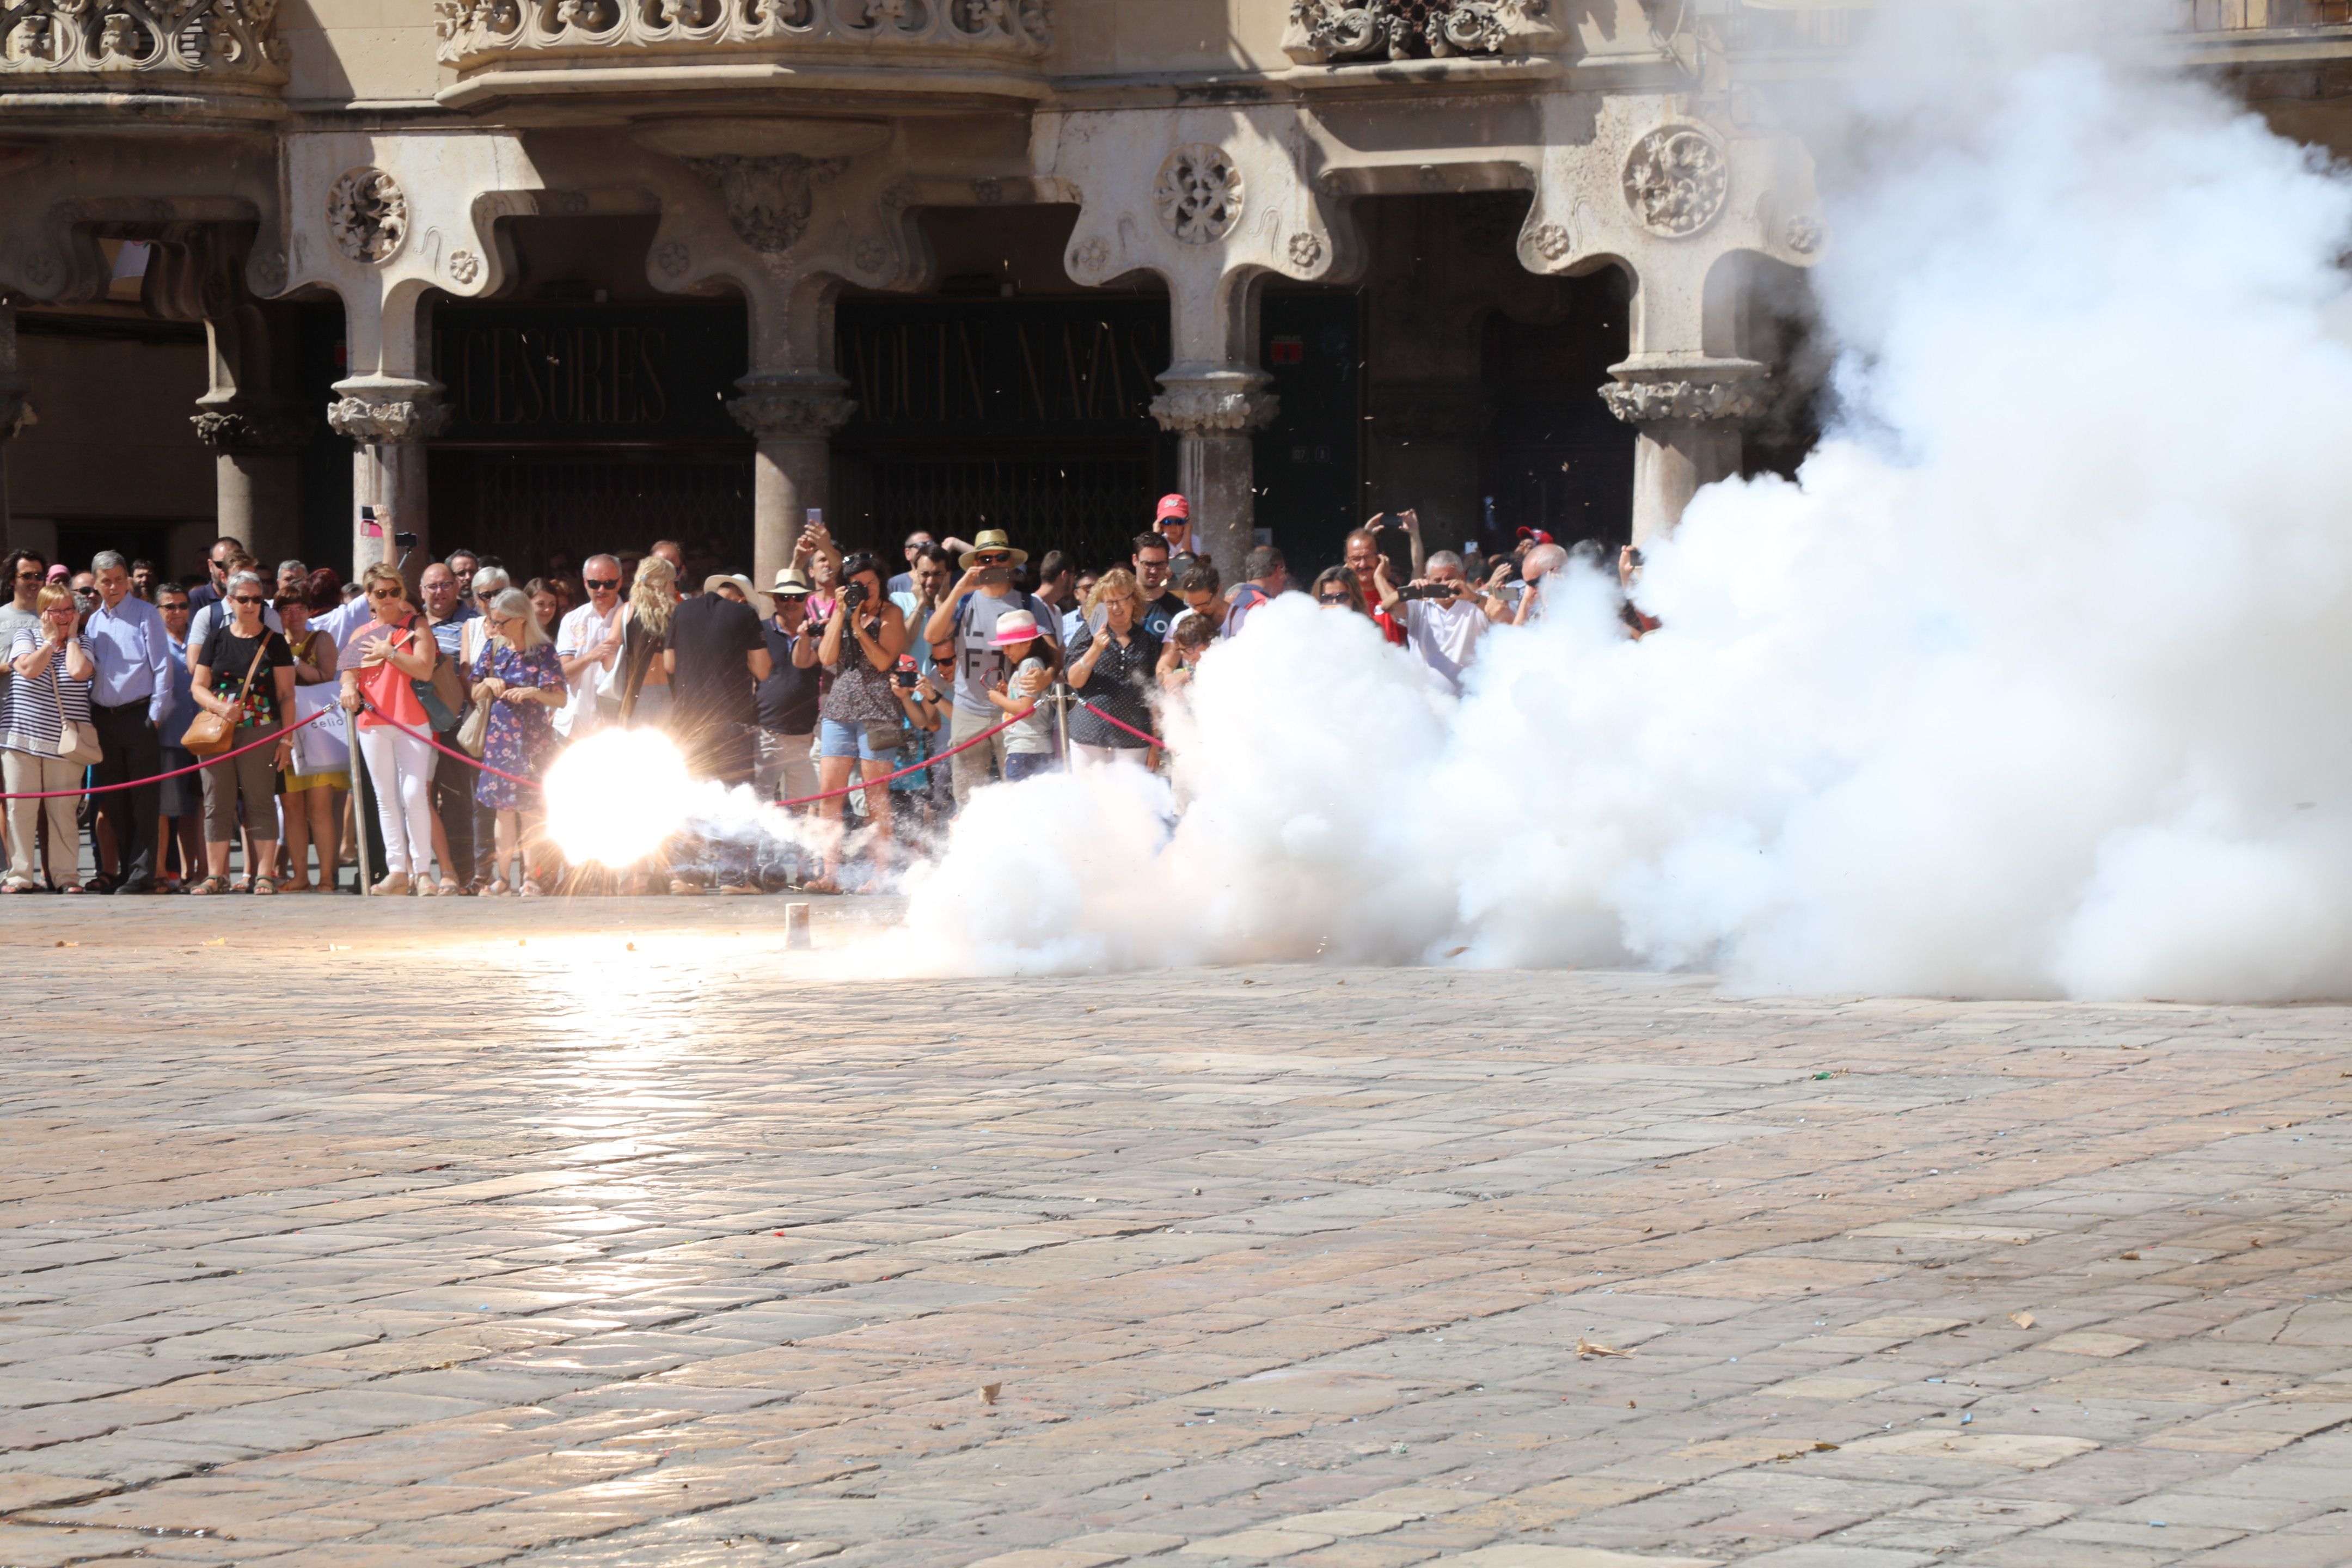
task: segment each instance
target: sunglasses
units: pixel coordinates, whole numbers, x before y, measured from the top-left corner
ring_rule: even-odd
[[[46,574],[40,569],[37,569],[19,571],[16,575],[16,581],[41,581]]]
[[[1326,605],[1344,605],[1349,602],[1346,594],[1318,595],[1318,603]]]
[[[367,596],[373,600],[396,600],[402,597],[403,590],[392,589],[369,590]]]
[[[619,579],[602,580],[598,579],[584,579],[584,586],[591,591],[617,590],[620,585]]]
[[[1011,556],[1009,552],[975,552],[974,559],[976,564],[984,565],[1001,564],[1010,562]]]
[[[232,596],[232,602],[240,605],[261,605],[267,602],[264,598],[256,595],[239,595]]]

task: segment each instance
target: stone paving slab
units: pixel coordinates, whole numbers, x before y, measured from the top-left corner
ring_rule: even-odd
[[[902,1568],[1108,1568],[1108,1564],[1612,1568],[1744,1563],[1794,1568],[2352,1563],[2352,1011],[1729,997],[1695,976],[1261,968],[1077,978],[885,982],[856,947],[890,904],[819,902],[816,952],[782,951],[782,900],[395,903],[16,900],[0,916],[17,959],[0,1139],[0,1568],[136,1560],[305,1568],[758,1568],[799,1562]]]

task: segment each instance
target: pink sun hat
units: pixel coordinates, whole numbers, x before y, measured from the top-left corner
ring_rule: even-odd
[[[1015,610],[1001,615],[995,624],[995,629],[991,640],[992,646],[1000,647],[1034,639],[1040,635],[1035,616],[1027,610]]]

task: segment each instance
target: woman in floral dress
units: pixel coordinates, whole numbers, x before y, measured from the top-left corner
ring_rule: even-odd
[[[556,748],[551,713],[569,695],[554,647],[526,592],[509,587],[485,608],[489,633],[468,672],[475,700],[490,700],[483,757],[476,790],[478,803],[495,811],[495,848],[485,894],[502,897],[511,889],[504,875],[509,860],[517,861],[520,896],[541,897],[546,889],[535,868],[546,858],[541,832],[543,802],[538,784]],[[527,786],[500,776],[491,769],[533,781]]]

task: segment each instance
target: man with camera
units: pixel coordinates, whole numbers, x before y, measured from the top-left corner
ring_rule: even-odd
[[[1383,609],[1405,626],[1409,647],[1458,696],[1463,673],[1474,657],[1478,641],[1488,626],[1509,618],[1509,605],[1486,585],[1469,582],[1460,555],[1446,550],[1427,557],[1427,574],[1399,590],[1390,579],[1385,559],[1376,563],[1375,579]]]
[[[1040,636],[1059,647],[1058,619],[1041,600],[1013,586],[1013,569],[1027,559],[1026,552],[1013,549],[1003,530],[980,531],[972,549],[961,557],[964,574],[947,600],[933,612],[920,634],[930,644],[952,642],[956,659],[950,746],[960,744],[1000,723],[1003,716],[988,694],[1009,672],[1004,657],[992,643],[999,617],[1024,609],[1035,618]],[[992,763],[1001,775],[1007,749],[1007,739],[1002,731],[988,744],[958,752],[950,762],[950,779],[956,805],[961,809],[973,790],[990,782]],[[1161,552],[1164,575],[1164,545],[1155,538],[1150,542]]]

